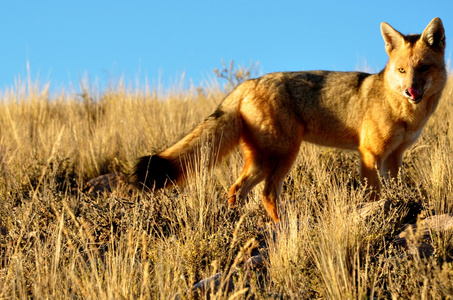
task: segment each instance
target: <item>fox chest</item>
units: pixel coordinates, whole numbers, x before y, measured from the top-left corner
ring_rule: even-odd
[[[421,127],[420,129],[416,130],[409,130],[405,131],[403,139],[403,143],[408,144],[408,146],[413,144],[419,137],[421,133],[422,129]]]
[[[376,141],[382,147],[381,152],[386,153],[392,152],[397,149],[404,150],[411,146],[419,137],[423,128],[414,129],[410,129],[404,124],[398,124],[399,126],[392,127],[390,131],[384,132],[380,135],[382,142]]]

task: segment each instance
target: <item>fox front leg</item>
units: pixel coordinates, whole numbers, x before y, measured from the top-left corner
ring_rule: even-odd
[[[392,178],[397,178],[397,177],[400,171],[402,176],[402,162],[404,151],[406,149],[397,149],[386,158],[384,164],[383,175],[384,175],[386,179],[388,175]]]
[[[382,158],[371,151],[367,149],[360,149],[361,162],[360,163],[360,174],[361,180],[366,182],[371,189],[372,189],[371,200],[378,200],[378,192],[380,192],[381,186],[379,177],[382,173],[383,165]]]

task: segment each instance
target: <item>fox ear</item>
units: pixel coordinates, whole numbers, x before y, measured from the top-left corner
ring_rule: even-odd
[[[393,28],[388,24],[382,21],[381,26],[381,33],[385,42],[385,48],[387,53],[389,54],[395,49],[399,48],[404,42],[404,36],[399,32]]]
[[[423,32],[421,36],[421,37],[430,47],[437,48],[443,51],[445,48],[446,44],[445,31],[443,25],[443,24],[440,18],[434,18],[428,25]]]

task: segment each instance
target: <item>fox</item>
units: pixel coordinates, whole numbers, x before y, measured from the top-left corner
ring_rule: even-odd
[[[320,145],[358,151],[360,159],[360,179],[373,190],[373,200],[379,199],[382,178],[396,177],[401,170],[404,152],[417,140],[426,122],[436,109],[447,79],[447,74],[444,55],[446,44],[445,32],[441,18],[434,18],[420,34],[404,35],[383,21],[380,26],[388,61],[383,70],[378,73],[327,71],[276,72],[242,82],[222,101],[215,111],[189,133],[170,147],[158,153],[139,157],[132,172],[134,184],[156,190],[184,183],[193,172],[189,166],[201,151],[208,149],[208,167],[212,167],[239,145],[243,151],[244,169],[228,191],[228,204],[233,208],[239,199],[244,199],[257,184],[264,181],[262,200],[267,213],[274,222],[279,222],[278,203],[285,179],[297,157],[302,141]],[[203,141],[207,141],[211,147],[203,148]]]

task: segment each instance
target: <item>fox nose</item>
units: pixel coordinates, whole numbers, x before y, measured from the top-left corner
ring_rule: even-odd
[[[412,100],[418,102],[421,98],[422,93],[417,89],[413,87],[411,87],[405,90],[405,94]]]

